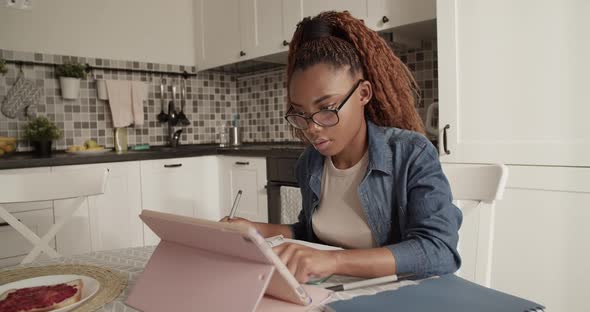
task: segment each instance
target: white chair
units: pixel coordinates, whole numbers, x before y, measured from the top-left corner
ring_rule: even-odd
[[[42,251],[52,258],[60,257],[56,250],[50,247],[49,243],[59,230],[71,219],[73,215],[85,200],[87,196],[99,195],[104,193],[108,175],[108,170],[102,169],[92,169],[88,170],[79,170],[63,172],[53,172],[18,174],[0,174],[0,217],[33,244],[33,248],[26,257],[22,260],[21,264],[29,263],[36,259]],[[70,206],[66,208],[62,217],[57,220],[41,238],[16,218],[2,205],[4,204],[56,200],[73,199]]]
[[[459,252],[462,258],[462,266],[457,275],[484,286],[490,287],[495,217],[494,213],[495,201],[502,199],[508,176],[508,168],[502,165],[456,164],[445,164],[441,165],[449,181],[454,199],[454,203],[463,211],[463,223],[459,233]]]

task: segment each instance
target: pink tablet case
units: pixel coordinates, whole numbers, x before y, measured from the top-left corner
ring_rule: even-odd
[[[274,265],[246,240],[234,231],[224,231],[217,228],[209,227],[197,220],[193,223],[185,217],[168,215],[144,210],[140,217],[162,240],[157,247],[127,299],[126,304],[145,312],[158,311],[255,311],[274,272]],[[329,295],[329,291],[322,289],[313,291],[312,296],[315,302],[326,300]],[[285,302],[285,306],[304,311],[307,307]],[[283,301],[274,299],[268,300],[262,300],[275,305]]]

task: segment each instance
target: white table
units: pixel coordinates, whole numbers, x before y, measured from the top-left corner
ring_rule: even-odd
[[[20,267],[28,267],[44,265],[67,264],[78,264],[93,265],[105,267],[129,274],[129,280],[127,288],[113,301],[105,305],[102,309],[97,310],[103,312],[131,312],[136,310],[124,304],[130,290],[133,286],[142,272],[155,247],[154,246],[96,252],[68,257],[38,261],[30,264],[6,268],[2,270],[14,269]],[[370,287],[353,290],[334,293],[331,301],[347,299],[361,295],[368,295],[387,290],[393,290],[403,286],[418,284],[414,281],[401,281],[396,283]],[[327,286],[357,280],[357,278],[338,276],[334,276],[325,283],[321,285]]]

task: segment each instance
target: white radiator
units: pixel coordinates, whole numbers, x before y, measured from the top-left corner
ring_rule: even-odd
[[[300,189],[296,187],[282,186],[280,188],[280,205],[281,209],[280,224],[292,224],[297,222],[299,214],[302,208],[302,202]]]

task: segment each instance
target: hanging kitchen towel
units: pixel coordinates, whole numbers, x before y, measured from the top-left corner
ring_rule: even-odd
[[[110,105],[113,122],[113,126],[116,128],[126,127],[130,125],[134,122],[132,107],[132,89],[130,81],[122,80],[106,80],[107,91]]]
[[[301,196],[300,189],[296,187],[281,186],[279,191],[280,193],[280,206],[281,210],[280,223],[283,224],[292,224],[297,222],[299,214],[302,208],[302,201]]]
[[[23,71],[20,71],[16,81],[5,97],[2,104],[1,110],[4,115],[9,118],[16,118],[18,111],[26,107],[29,108],[26,112],[32,112],[36,111],[35,106],[40,103],[42,94],[42,88],[36,86],[34,81],[25,78]],[[31,113],[27,113],[28,116]]]
[[[142,126],[144,122],[144,118],[143,105],[144,101],[147,99],[148,89],[146,83],[139,81],[131,81],[132,97],[132,109],[134,124],[134,126]]]

